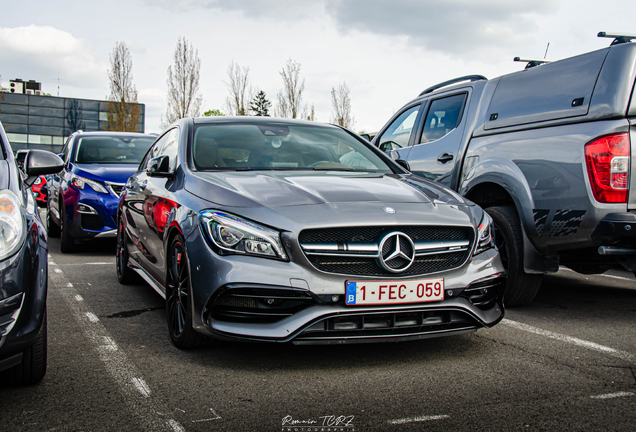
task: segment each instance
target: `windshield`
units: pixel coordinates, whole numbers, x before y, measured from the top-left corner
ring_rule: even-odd
[[[81,164],[139,164],[149,148],[154,141],[154,138],[150,137],[102,136],[92,136],[90,137],[80,137],[77,148],[75,162]]]
[[[336,170],[351,171],[392,172],[391,168],[375,153],[362,143],[341,129],[321,126],[287,124],[274,122],[268,123],[255,122],[254,124],[234,124],[228,123],[199,125],[195,131],[192,151],[195,167],[199,170]]]

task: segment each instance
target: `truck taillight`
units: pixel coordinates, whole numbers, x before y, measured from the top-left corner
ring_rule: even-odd
[[[631,147],[628,133],[620,133],[605,136],[597,139],[585,145],[586,164],[593,194],[596,200],[603,203],[626,203],[628,195]]]

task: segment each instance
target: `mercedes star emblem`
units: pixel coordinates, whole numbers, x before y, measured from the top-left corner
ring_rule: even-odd
[[[405,271],[411,266],[415,259],[415,247],[413,242],[409,236],[401,232],[391,232],[383,237],[380,244],[378,259],[379,265],[386,270],[393,273],[399,273]]]

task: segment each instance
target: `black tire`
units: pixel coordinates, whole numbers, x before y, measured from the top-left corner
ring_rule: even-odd
[[[74,252],[75,248],[75,242],[73,238],[69,232],[68,221],[65,211],[65,207],[62,201],[59,206],[60,210],[60,229],[61,233],[60,238],[60,246],[61,252],[66,253],[70,253]]]
[[[0,373],[0,383],[9,386],[18,386],[35,384],[41,381],[46,372],[47,358],[47,317],[45,312],[41,329],[40,330],[33,345],[24,351],[21,363],[11,368]]]
[[[508,273],[504,299],[504,305],[508,307],[521,306],[531,302],[537,294],[540,288],[543,274],[529,274],[524,271],[523,237],[522,228],[516,211],[513,207],[501,206],[496,206],[485,209],[492,218],[495,225],[495,242],[499,250],[503,264]]]
[[[208,338],[194,330],[192,326],[191,299],[191,289],[188,259],[182,235],[177,235],[172,241],[168,250],[166,266],[167,270],[166,287],[166,307],[167,321],[170,338],[175,346],[182,349],[200,348],[209,342]]]
[[[128,268],[129,255],[127,245],[127,235],[125,231],[121,217],[118,220],[117,244],[116,247],[116,270],[119,283],[125,285],[137,282],[138,278],[136,272],[129,267]]]
[[[51,215],[50,208],[51,207],[47,206],[47,213],[46,220],[47,232],[48,236],[52,238],[56,238],[60,237],[60,227],[53,221]]]

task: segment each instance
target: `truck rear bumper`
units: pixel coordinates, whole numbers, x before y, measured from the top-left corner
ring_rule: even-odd
[[[603,218],[598,224],[592,234],[592,240],[603,246],[612,246],[630,248],[634,248],[634,254],[636,254],[636,213],[626,212],[624,213],[612,213]]]

